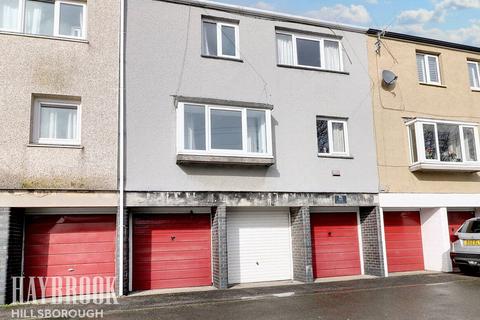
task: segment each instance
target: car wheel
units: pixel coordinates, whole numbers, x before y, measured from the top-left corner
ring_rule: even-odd
[[[477,269],[469,266],[467,265],[460,265],[458,266],[461,272],[465,274],[470,275],[475,274],[477,271]]]

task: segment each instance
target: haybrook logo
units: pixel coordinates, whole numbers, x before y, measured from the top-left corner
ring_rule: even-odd
[[[13,301],[21,303],[30,302],[38,304],[94,304],[98,305],[113,304],[119,304],[115,292],[115,277],[103,277],[99,276],[89,277],[84,276],[80,277],[65,276],[63,277],[12,277],[13,281],[12,295]]]

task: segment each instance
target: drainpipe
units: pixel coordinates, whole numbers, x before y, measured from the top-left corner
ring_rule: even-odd
[[[125,13],[125,0],[120,0],[120,17],[119,50],[119,114],[118,143],[119,147],[118,176],[119,200],[118,207],[119,213],[118,215],[119,219],[117,228],[119,232],[118,237],[118,242],[119,246],[118,251],[118,295],[120,296],[124,295],[124,280],[123,276],[124,270],[124,234],[125,230],[124,221],[125,204],[124,193],[125,177],[124,166],[125,158],[124,120],[125,122],[124,113],[124,63]]]

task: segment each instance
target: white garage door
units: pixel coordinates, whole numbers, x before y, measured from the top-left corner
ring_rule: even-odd
[[[230,284],[284,280],[288,280],[292,278],[292,264],[291,243],[289,221],[289,216],[288,212],[282,211],[235,211],[231,212],[227,210],[227,230],[228,252],[228,279]]]

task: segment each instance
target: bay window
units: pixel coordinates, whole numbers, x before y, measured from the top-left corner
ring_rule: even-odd
[[[412,165],[411,170],[443,170],[441,169],[451,170],[468,171],[475,168],[480,165],[478,154],[479,147],[478,128],[477,124],[425,119],[416,119],[407,123],[408,129],[410,152]]]
[[[334,71],[343,71],[343,67],[342,46],[340,40],[310,36],[306,36],[282,32],[276,32],[277,48],[277,61],[279,65],[288,66],[293,66]]]
[[[198,104],[185,102],[178,105],[177,112],[177,148],[179,154],[215,155],[224,156],[272,157],[270,110],[240,107]]]
[[[35,0],[0,0],[0,31],[5,31],[18,32],[27,34],[73,38],[77,38],[81,39],[86,38],[86,2],[75,1]]]

